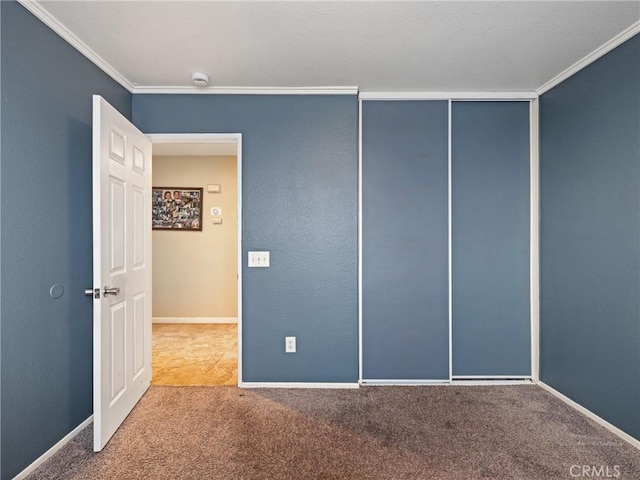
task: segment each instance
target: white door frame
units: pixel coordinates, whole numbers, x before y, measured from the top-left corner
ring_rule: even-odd
[[[238,285],[237,296],[237,329],[238,339],[237,360],[238,386],[242,388],[242,276],[242,167],[242,134],[238,133],[209,133],[205,134],[147,134],[153,145],[162,143],[183,144],[203,144],[236,143],[237,161],[237,254]],[[151,225],[149,224],[148,229],[151,234]]]
[[[448,190],[449,284],[449,379],[443,383],[454,383],[453,366],[452,302],[453,281],[452,276],[451,220],[452,216],[451,199],[451,163],[452,159],[451,136],[451,108],[453,102],[470,101],[530,101],[529,113],[530,153],[529,165],[530,169],[530,293],[531,363],[530,375],[507,381],[495,376],[479,376],[466,382],[457,379],[456,384],[486,384],[485,380],[491,380],[493,385],[501,382],[505,384],[539,382],[539,361],[540,357],[539,328],[539,207],[539,103],[538,96],[539,92],[378,92],[360,93],[358,99],[359,108],[358,117],[359,121],[358,136],[358,316],[359,384],[376,385],[417,385],[443,382],[439,380],[380,380],[368,381],[363,378],[363,329],[362,252],[362,189],[363,183],[362,106],[364,101],[397,101],[448,100]]]

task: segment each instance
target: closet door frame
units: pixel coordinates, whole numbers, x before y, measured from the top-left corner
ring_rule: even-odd
[[[399,383],[408,384],[449,383],[448,261],[448,100],[419,101],[369,101],[362,106],[363,165],[362,182],[363,200],[362,231],[363,305],[362,354],[363,382],[380,384]]]
[[[539,159],[538,146],[539,136],[538,119],[539,115],[538,96],[535,92],[414,92],[408,93],[386,92],[359,93],[358,184],[358,329],[359,385],[417,385],[440,384],[519,384],[539,381]],[[363,378],[363,247],[363,151],[362,132],[363,122],[362,107],[364,102],[369,100],[384,101],[448,100],[448,253],[449,379],[445,380],[369,380]],[[530,376],[519,377],[487,376],[467,377],[463,380],[453,378],[452,297],[453,284],[452,271],[452,198],[451,183],[452,147],[452,105],[453,101],[529,101],[529,128],[530,140],[529,167],[530,171],[529,214],[530,229],[529,248],[529,283],[531,344],[530,351],[531,363]]]

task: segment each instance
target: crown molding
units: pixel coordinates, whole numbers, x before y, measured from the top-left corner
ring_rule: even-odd
[[[17,0],[20,4],[61,37],[88,59],[102,70],[114,80],[130,92],[133,92],[134,85],[130,82],[113,67],[54,17],[36,0]]]
[[[184,86],[180,87],[172,86],[148,86],[146,87],[134,87],[131,93],[138,94],[186,94],[253,95],[358,95],[358,87],[354,86],[318,87],[206,87]]]
[[[125,77],[46,10],[38,0],[17,0],[20,4],[61,37],[114,80],[131,93],[136,94],[226,94],[249,95],[358,95],[358,86],[312,87],[210,87],[204,88],[192,86],[154,86],[140,87],[136,86]]]
[[[544,84],[535,90],[537,94],[541,95],[548,91],[570,77],[597,60],[640,32],[640,21],[638,21],[602,45]]]
[[[537,99],[537,94],[530,91],[526,92],[456,92],[452,91],[450,92],[360,92],[359,97],[362,100],[478,100],[480,101],[485,100],[489,101],[494,100],[530,100]]]
[[[142,87],[136,86],[93,50],[53,16],[42,6],[39,0],[16,0],[24,7],[114,80],[131,93],[136,94],[226,94],[249,95],[358,95],[361,100],[435,100],[439,99],[468,100],[520,100],[535,99],[606,54],[640,32],[640,21],[636,22],[604,44],[532,92],[359,92],[358,86],[318,87],[211,87],[203,88],[192,86],[177,87],[173,86],[154,86]]]

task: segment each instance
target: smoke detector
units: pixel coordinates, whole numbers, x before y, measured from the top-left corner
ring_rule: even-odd
[[[200,72],[194,72],[192,75],[192,82],[195,86],[200,87],[205,87],[209,85],[209,77],[207,74]]]

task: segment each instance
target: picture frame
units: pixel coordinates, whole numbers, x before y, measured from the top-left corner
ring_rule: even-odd
[[[152,230],[159,230],[188,231],[202,231],[203,207],[203,188],[169,187],[152,187]]]

